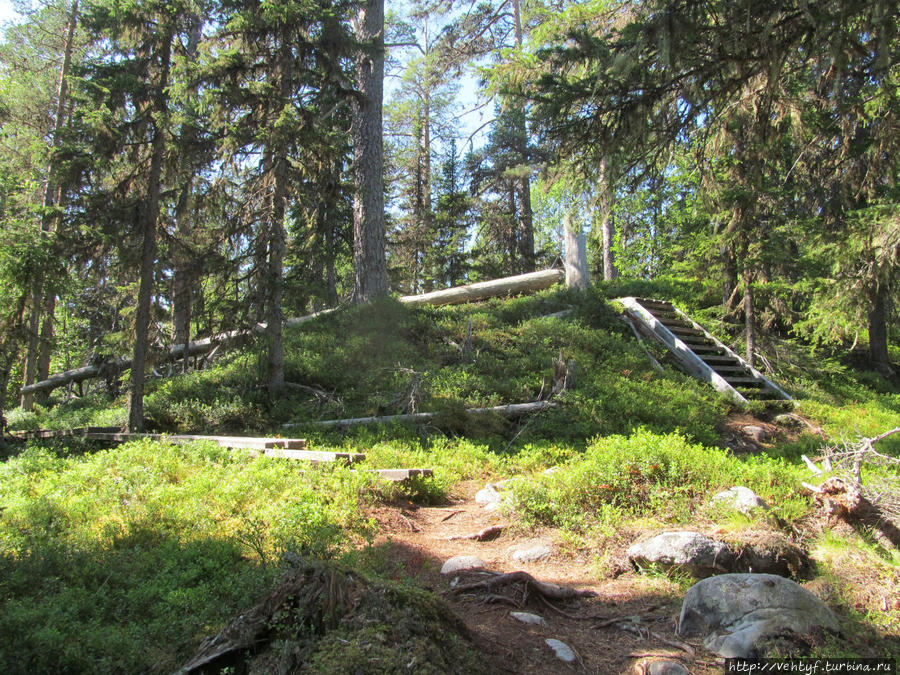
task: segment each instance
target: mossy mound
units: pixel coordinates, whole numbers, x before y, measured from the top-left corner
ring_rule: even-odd
[[[469,640],[464,626],[445,602],[433,594],[387,581],[372,579],[330,562],[307,558],[295,558],[276,588],[256,606],[238,616],[217,636],[207,640],[181,672],[310,673],[486,673],[483,656],[476,651]]]

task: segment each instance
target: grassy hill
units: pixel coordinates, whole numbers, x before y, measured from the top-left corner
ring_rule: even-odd
[[[270,434],[307,437],[313,450],[350,449],[367,453],[367,468],[431,467],[435,476],[398,487],[340,467],[316,468],[198,443],[182,446],[143,441],[102,449],[83,441],[39,442],[9,446],[0,471],[0,659],[5,672],[171,672],[188,659],[202,641],[271,588],[290,554],[348,563],[375,580],[386,573],[373,510],[405,500],[437,504],[456,492],[461,482],[517,478],[510,517],[519,529],[553,528],[577,550],[595,557],[597,578],[611,574],[617,563],[605,551],[637,531],[672,525],[715,525],[736,539],[746,529],[773,527],[804,542],[816,561],[815,581],[828,587],[827,599],[855,626],[843,643],[828,648],[843,654],[897,652],[900,609],[881,602],[875,588],[900,596],[900,556],[867,533],[823,528],[802,482],[812,479],[799,454],[814,455],[826,443],[874,435],[900,425],[900,392],[896,384],[852,367],[852,363],[782,339],[763,345],[778,381],[795,394],[810,428],[784,428],[749,453],[727,449],[739,410],[712,389],[668,367],[657,373],[608,300],[627,293],[670,298],[725,339],[729,328],[716,322],[695,288],[674,283],[606,285],[582,294],[562,291],[456,307],[411,310],[393,300],[342,310],[286,332],[286,397],[272,402],[261,385],[265,364],[258,344],[231,349],[206,370],[150,381],[145,405],[150,429],[163,432]],[[125,400],[100,390],[64,403],[60,391],[48,407],[8,415],[13,428],[50,428],[124,423]],[[535,400],[551,388],[554,357],[575,362],[577,387],[556,397],[553,409],[519,419],[467,414],[464,409]],[[710,495],[735,484],[750,486],[772,506],[772,519],[760,521],[708,508]],[[337,431],[316,427],[317,420],[414,411],[439,412],[427,425],[386,425]],[[879,444],[883,453],[900,456],[900,437]],[[766,423],[782,411],[751,410]],[[571,309],[563,319],[548,315]]]

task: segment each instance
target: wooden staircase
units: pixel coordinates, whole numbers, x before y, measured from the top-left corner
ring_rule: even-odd
[[[625,314],[639,333],[655,339],[668,348],[680,366],[691,375],[708,383],[740,404],[745,405],[751,400],[778,401],[792,400],[788,394],[694,321],[668,301],[629,297],[617,299],[625,308]]]

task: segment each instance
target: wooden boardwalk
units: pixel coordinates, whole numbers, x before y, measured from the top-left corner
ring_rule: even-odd
[[[226,449],[249,449],[252,455],[303,461],[313,464],[332,463],[357,464],[365,461],[366,455],[361,453],[317,451],[307,450],[307,440],[296,438],[227,436],[170,434],[132,433],[123,432],[117,427],[98,427],[94,426],[59,430],[46,429],[8,432],[10,436],[25,440],[78,438],[111,443],[123,443],[134,440],[146,439],[177,444],[205,441],[214,442]],[[367,469],[362,471],[379,475],[382,479],[394,482],[400,482],[419,477],[428,477],[433,475],[432,469]]]

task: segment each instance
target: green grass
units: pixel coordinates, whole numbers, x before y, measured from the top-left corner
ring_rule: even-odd
[[[261,344],[232,347],[207,370],[148,382],[145,407],[151,426],[160,431],[306,436],[313,450],[365,451],[369,468],[428,467],[435,476],[404,486],[376,486],[369,475],[336,468],[313,469],[288,461],[257,459],[208,444],[129,443],[107,451],[76,441],[31,446],[0,464],[0,659],[4,672],[171,672],[237,611],[251,605],[273,583],[286,550],[378,569],[370,544],[377,530],[366,514],[370,505],[403,497],[430,504],[445,501],[462,481],[488,482],[516,476],[514,519],[520,529],[551,526],[573,547],[595,549],[642,529],[707,522],[731,530],[757,526],[806,527],[812,504],[798,483],[810,477],[798,455],[817,453],[824,441],[813,434],[777,444],[758,457],[737,457],[718,447],[720,427],[733,406],[710,388],[671,369],[657,374],[607,300],[624,295],[668,298],[710,323],[715,317],[711,290],[676,280],[604,283],[589,292],[547,291],[532,296],[454,307],[412,310],[393,300],[342,310],[286,332],[286,379],[310,389],[290,389],[280,400],[270,401],[263,386],[265,366]],[[900,393],[892,383],[790,341],[764,342],[776,379],[797,395],[802,411],[834,439],[872,436],[900,424]],[[14,428],[52,428],[123,424],[126,400],[97,391],[64,404],[59,391],[49,407],[7,414]],[[577,388],[557,396],[552,409],[518,420],[466,414],[465,408],[534,400],[551,385],[553,358],[575,361]],[[833,604],[857,613],[855,624],[887,630],[894,618],[857,610],[854,586],[838,582],[848,572],[835,563],[836,543],[819,544],[820,577],[833,589]],[[752,488],[772,506],[775,519],[762,523],[708,506],[713,493],[737,484]],[[426,425],[386,425],[339,431],[317,428],[315,420],[406,412],[412,402],[417,410],[440,413]],[[878,554],[879,580],[896,589],[897,558]],[[900,437],[879,446],[888,454],[900,452]],[[573,312],[565,321],[545,316],[568,307]],[[336,659],[346,634],[321,659]],[[856,553],[862,567],[878,551]],[[598,567],[615,567],[599,553]],[[727,339],[728,329],[709,325]]]
[[[0,663],[6,664],[3,672],[172,672],[195,649],[203,637],[218,630],[235,612],[252,604],[273,580],[283,551],[300,551],[323,557],[349,556],[372,536],[374,526],[364,516],[364,506],[378,495],[368,477],[343,470],[310,471],[297,463],[265,459],[251,460],[246,454],[228,452],[212,444],[171,445],[136,441],[111,450],[63,458],[35,446],[0,466]]]

